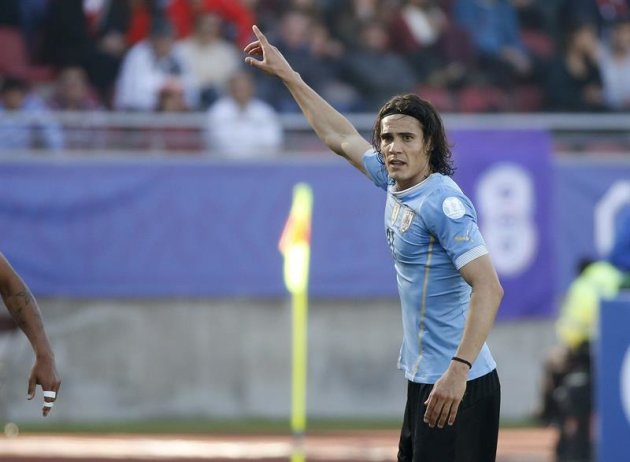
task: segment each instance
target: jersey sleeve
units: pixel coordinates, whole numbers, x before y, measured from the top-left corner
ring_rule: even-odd
[[[370,149],[363,154],[363,164],[368,177],[372,180],[375,185],[383,190],[387,190],[389,182],[389,177],[386,169],[383,163],[378,158],[377,152],[372,149]]]
[[[476,212],[470,200],[460,191],[447,189],[436,191],[424,203],[420,214],[428,230],[433,234],[450,258],[457,270],[479,257],[487,254],[488,252],[485,242],[478,228]]]

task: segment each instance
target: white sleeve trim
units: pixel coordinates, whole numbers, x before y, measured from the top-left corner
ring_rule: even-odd
[[[457,270],[461,269],[463,266],[481,256],[488,254],[488,251],[485,245],[480,245],[466,252],[457,258],[454,263]]]

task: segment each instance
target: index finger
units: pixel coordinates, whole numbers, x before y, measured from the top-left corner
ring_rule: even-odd
[[[266,37],[255,24],[254,26],[253,24],[252,29],[253,31],[258,40],[260,41],[262,45],[268,45],[268,41]]]

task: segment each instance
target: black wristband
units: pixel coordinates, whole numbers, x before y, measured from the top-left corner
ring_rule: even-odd
[[[462,358],[455,356],[454,356],[450,359],[467,365],[469,368],[470,369],[472,368],[472,364],[468,361]]]

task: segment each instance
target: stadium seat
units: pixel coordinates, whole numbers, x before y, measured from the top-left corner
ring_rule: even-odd
[[[421,85],[416,90],[416,94],[422,98],[428,101],[440,112],[454,112],[456,109],[453,97],[447,88],[428,85]]]
[[[54,76],[54,72],[52,68],[47,66],[31,66],[26,46],[20,31],[17,27],[3,26],[0,29],[0,75],[9,75],[21,77],[33,82],[43,82],[51,80]]]
[[[458,104],[460,112],[467,113],[499,112],[504,111],[508,108],[508,100],[506,94],[498,88],[489,86],[470,86],[462,89],[458,94]]]
[[[25,45],[19,29],[12,27],[0,27],[0,42],[3,46],[0,46],[0,74],[5,75],[26,76],[28,68],[28,60]]]
[[[537,112],[543,109],[544,96],[542,91],[537,85],[518,85],[514,90],[513,95],[512,93],[511,109],[516,112]]]

